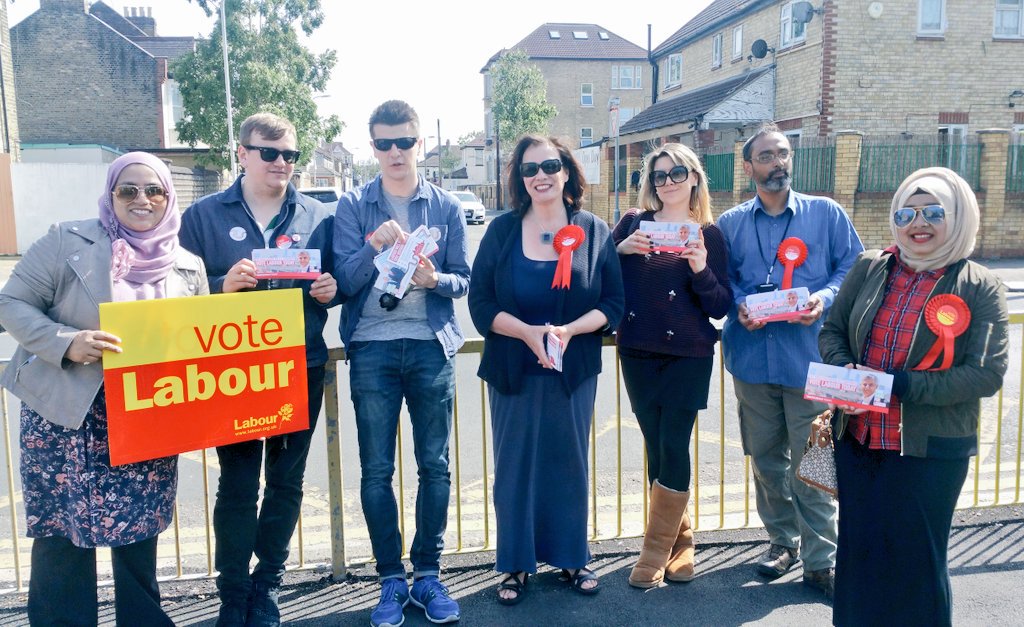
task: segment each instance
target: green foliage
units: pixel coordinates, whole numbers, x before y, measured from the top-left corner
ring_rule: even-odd
[[[323,23],[323,15],[320,0],[224,0],[226,5],[233,116],[236,135],[240,123],[251,114],[263,111],[275,113],[290,120],[298,130],[298,146],[303,155],[302,163],[308,162],[320,140],[331,141],[341,132],[343,124],[335,114],[325,118],[319,116],[313,98],[314,92],[323,92],[338,56],[332,49],[316,55],[299,43],[296,26],[308,35]],[[210,153],[199,160],[205,164],[225,168],[229,163],[221,33],[219,19],[209,38],[199,43],[196,51],[184,56],[172,66],[172,72],[181,92],[184,109],[183,118],[176,126],[179,137],[191,146],[204,143],[211,147]],[[219,3],[209,0],[189,0],[198,4],[209,14],[219,11]]]
[[[491,111],[498,125],[500,142],[510,146],[520,136],[527,133],[547,133],[547,123],[557,115],[557,108],[546,101],[546,82],[539,68],[529,63],[528,58],[524,52],[516,50],[506,54],[493,64],[490,70],[492,81],[492,94]]]
[[[353,164],[353,168],[360,185],[367,183],[379,174],[380,170],[379,162],[375,158],[372,158],[361,161],[357,161]]]

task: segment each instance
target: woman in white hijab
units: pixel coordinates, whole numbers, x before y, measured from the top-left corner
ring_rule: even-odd
[[[848,274],[818,338],[823,361],[833,365],[883,371],[893,376],[892,395],[886,411],[836,410],[834,421],[840,511],[833,621],[835,625],[951,624],[952,602],[947,566],[947,550],[953,510],[965,480],[970,456],[976,455],[980,400],[997,392],[1008,364],[1008,317],[1004,290],[998,278],[967,258],[973,251],[979,224],[978,202],[966,181],[947,168],[926,168],[912,173],[896,191],[888,218],[895,244],[883,250],[864,251]]]

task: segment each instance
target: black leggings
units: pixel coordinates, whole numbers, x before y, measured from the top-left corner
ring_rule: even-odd
[[[656,407],[652,409],[636,413],[640,427],[645,439],[645,444],[648,460],[648,477],[650,484],[656,480],[665,487],[678,491],[688,491],[691,477],[689,448],[692,429],[698,413],[694,410],[687,410],[664,407]]]
[[[76,547],[69,539],[61,537],[44,537],[33,540],[28,605],[28,615],[31,626],[96,626],[98,621],[96,549]],[[141,625],[156,627],[174,625],[161,607],[156,574],[157,537],[111,549],[114,582],[116,622],[118,626]]]

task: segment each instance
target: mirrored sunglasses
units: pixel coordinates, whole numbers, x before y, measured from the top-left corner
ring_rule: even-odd
[[[260,154],[261,159],[265,162],[271,163],[277,160],[278,156],[282,156],[285,162],[292,164],[296,163],[299,159],[301,152],[297,150],[280,150],[276,148],[250,145],[243,145],[248,150],[258,150]]]
[[[910,226],[915,220],[918,213],[920,213],[926,222],[933,225],[941,225],[945,220],[945,211],[943,207],[939,205],[929,205],[922,207],[904,207],[895,211],[893,215],[893,222],[896,227],[901,229]]]
[[[418,141],[416,137],[402,137],[398,138],[378,138],[373,140],[373,144],[378,151],[385,152],[390,151],[393,146],[397,146],[400,150],[408,150],[414,147]]]
[[[690,172],[686,166],[678,165],[670,169],[668,172],[657,170],[652,171],[649,175],[650,182],[656,187],[660,187],[666,185],[669,179],[676,183],[681,183],[687,180]]]
[[[163,187],[155,184],[140,186],[133,184],[120,184],[113,191],[115,197],[119,200],[126,202],[134,201],[138,197],[140,193],[144,193],[147,199],[154,202],[160,202],[166,199],[167,193]]]
[[[551,175],[561,171],[562,167],[562,163],[560,159],[549,159],[540,163],[532,162],[525,162],[520,164],[519,170],[522,177],[529,178],[536,176],[541,169],[545,173]]]

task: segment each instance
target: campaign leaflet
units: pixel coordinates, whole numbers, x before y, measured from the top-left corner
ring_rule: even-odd
[[[374,258],[374,265],[379,270],[379,275],[373,286],[378,289],[401,299],[408,289],[413,275],[418,264],[420,254],[429,257],[438,251],[438,246],[429,229],[425,225],[421,225],[407,236],[405,242],[397,242],[389,248],[384,250]]]
[[[546,353],[554,369],[559,372],[562,372],[564,350],[565,344],[561,338],[552,332],[546,332]]]
[[[749,319],[758,322],[765,322],[786,321],[800,318],[806,308],[809,292],[805,286],[789,289],[747,295],[745,301]]]
[[[894,376],[882,372],[834,366],[813,362],[809,364],[805,388],[805,399],[874,411],[887,414]]]
[[[695,243],[699,241],[699,231],[700,227],[697,223],[641,221],[638,229],[653,241],[655,252],[667,251],[678,252],[685,250],[688,243]]]
[[[321,275],[321,251],[316,249],[266,248],[253,250],[251,259],[256,267],[255,278],[260,279],[307,279],[314,280]]]

